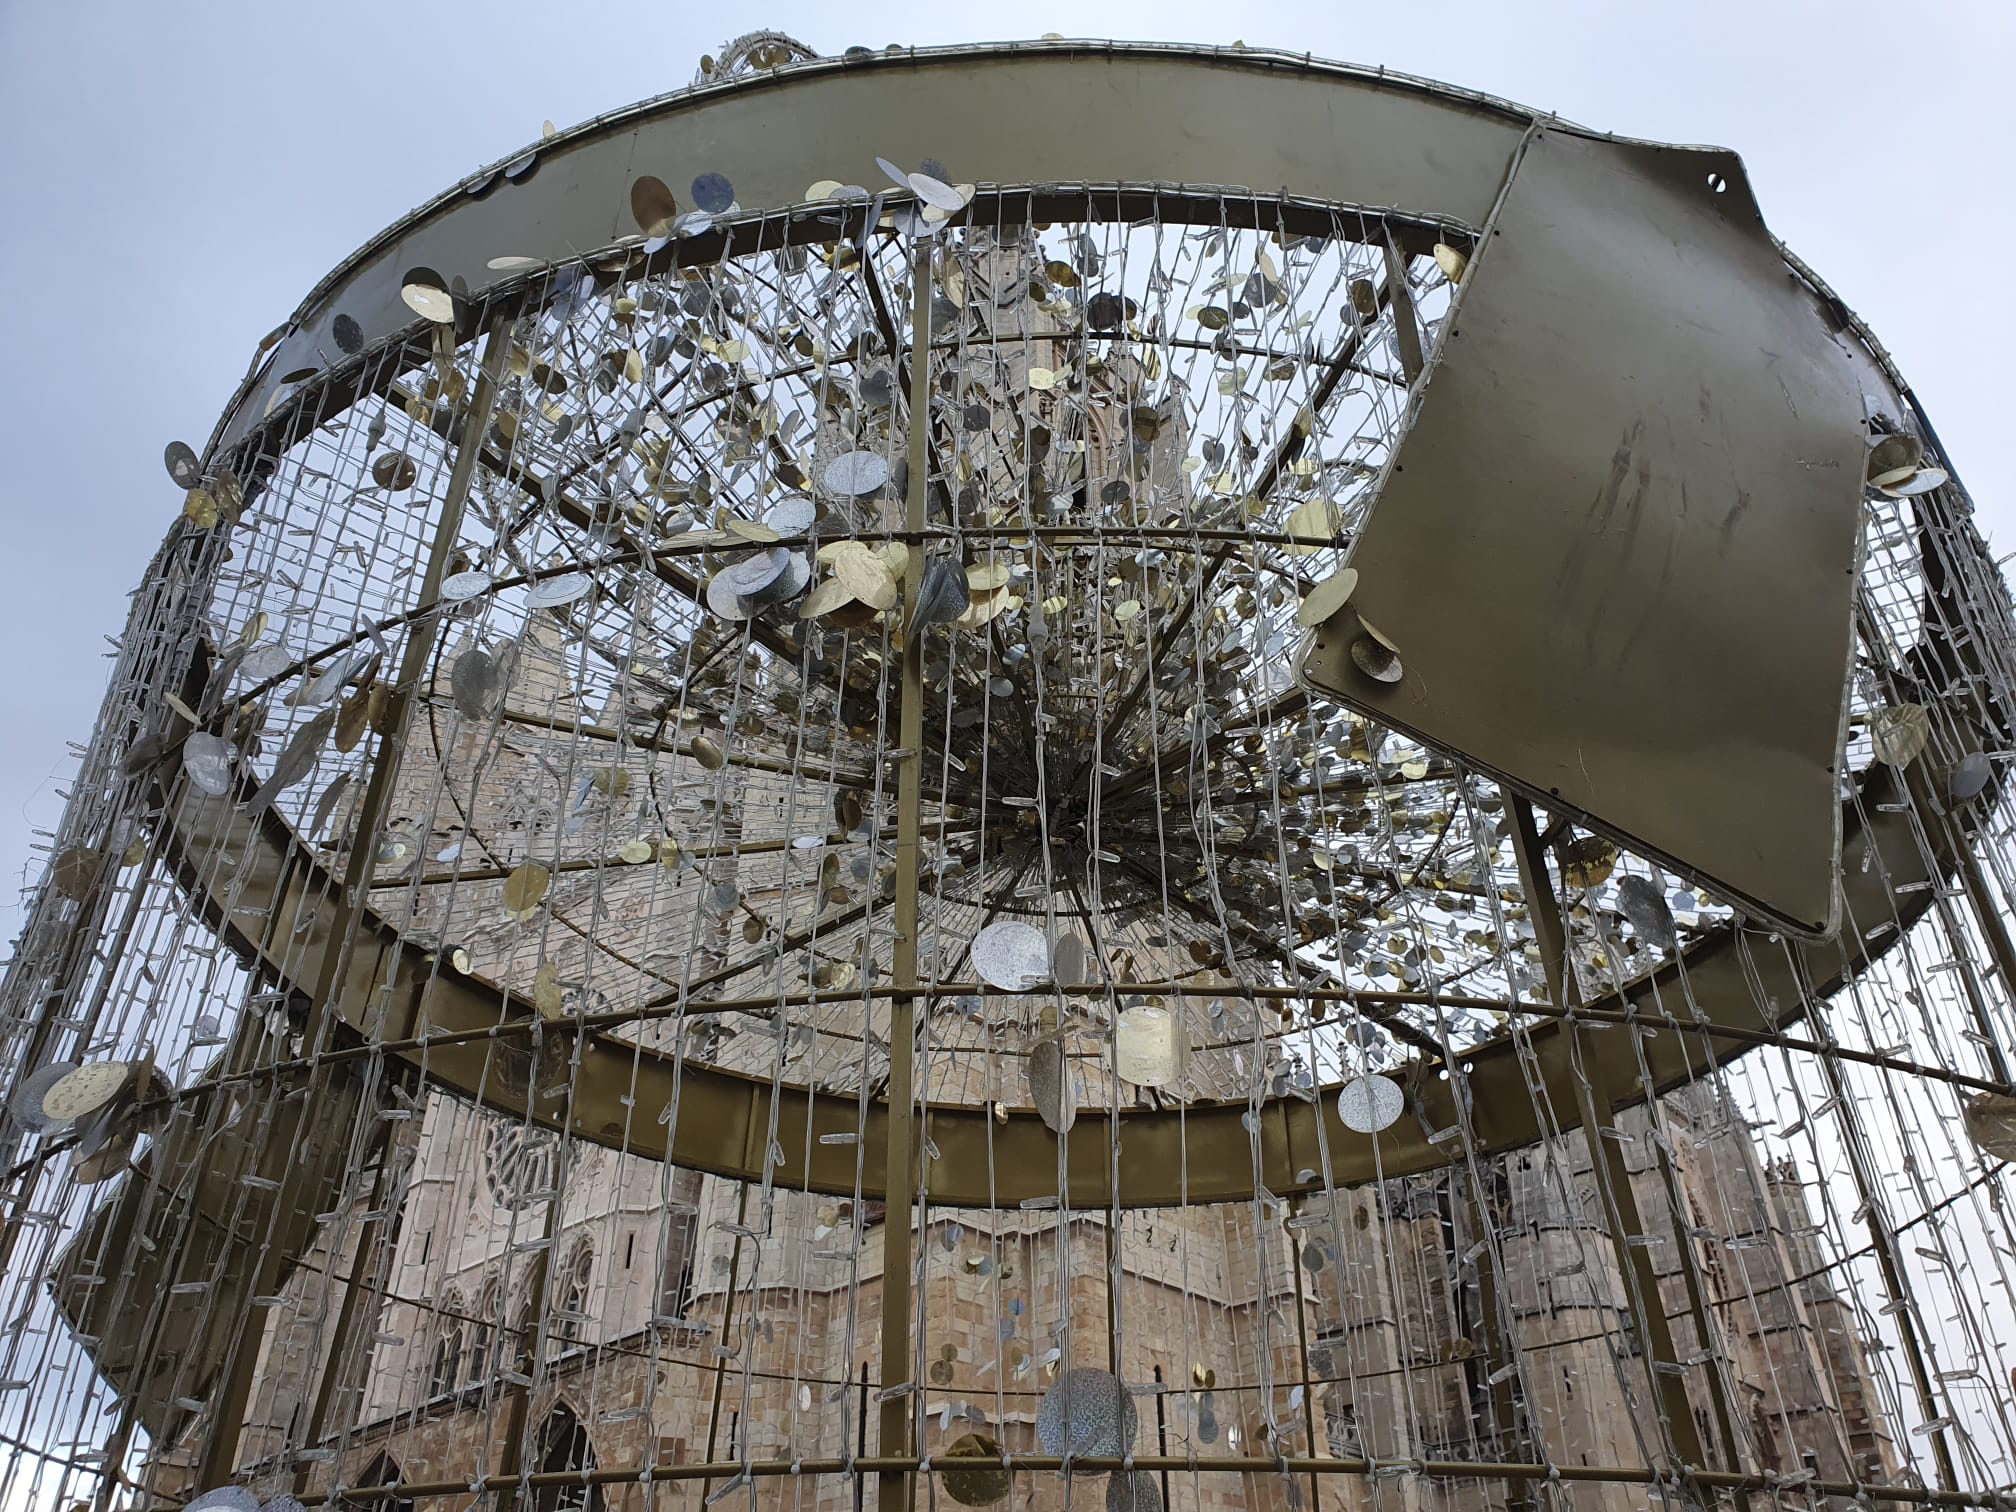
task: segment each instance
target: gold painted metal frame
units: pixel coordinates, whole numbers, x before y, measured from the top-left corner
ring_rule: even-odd
[[[553,1025],[483,981],[445,971],[368,906],[368,861],[339,879],[279,817],[176,788],[173,742],[151,774],[161,818],[151,841],[208,923],[295,1017],[333,1023],[335,1044],[295,1063],[253,1065],[248,1043],[176,1098],[228,1105],[235,1084],[264,1081],[315,1095],[287,1103],[284,1118],[350,1129],[387,1073],[559,1127],[534,1096],[544,1070],[570,1073],[564,1128],[579,1138],[724,1177],[909,1204],[924,1148],[933,1205],[1003,1207],[1048,1198],[1075,1209],[1156,1208],[1352,1186],[1531,1145],[1562,1130],[1541,1127],[1529,1080],[1588,1074],[1586,1094],[1551,1099],[1569,1128],[1689,1082],[1730,1055],[1771,1043],[2007,1093],[2003,1085],[1790,1033],[1810,1004],[1892,947],[1953,879],[1969,880],[1971,821],[1957,813],[1921,834],[1891,768],[1871,769],[1859,804],[1843,809],[1842,916],[1898,926],[1803,944],[1732,923],[1627,990],[1571,1005],[1557,978],[1551,1004],[1502,1004],[1536,1023],[1464,1052],[1460,1069],[1418,1059],[1408,1080],[1414,1115],[1372,1140],[1344,1129],[1328,1096],[1078,1115],[1058,1186],[1057,1138],[1033,1112],[910,1103],[907,1073],[861,1118],[853,1102],[673,1058],[616,1036],[621,1025],[686,1012],[683,1003]],[[256,481],[291,442],[432,350],[398,295],[406,269],[425,265],[457,285],[462,341],[534,305],[542,285],[487,268],[500,251],[559,264],[592,246],[631,269],[701,265],[750,250],[861,234],[863,211],[822,204],[745,217],[645,253],[626,232],[631,179],[727,169],[753,205],[794,205],[803,191],[803,143],[816,130],[829,171],[865,170],[873,155],[941,156],[1033,216],[1224,215],[1229,192],[1293,223],[1300,207],[1379,207],[1411,251],[1485,226],[1536,113],[1424,82],[1270,53],[1056,43],[822,60],[645,104],[589,123],[472,180],[371,242],[315,290],[248,378],[213,436],[209,460]],[[282,1197],[248,1201],[229,1170],[168,1201],[141,1176],[92,1219],[79,1256],[146,1220],[189,1249],[267,1255],[268,1270],[304,1250],[342,1138],[297,1139],[291,1123],[260,1154]],[[920,1470],[899,1410],[886,1416],[880,1457],[771,1466],[686,1465],[672,1475],[884,1472],[885,1504]],[[1927,544],[1928,640],[1916,653],[1931,684],[1971,670],[1939,636],[1943,567]],[[1803,268],[1787,264],[1853,336],[1866,369],[1908,409],[1910,396],[1873,343]],[[110,1342],[98,1363],[115,1380],[143,1365],[132,1319],[101,1331],[87,1300],[79,1310]],[[1710,149],[1666,149],[1726,178],[1732,205],[1756,213],[1738,160]],[[922,988],[899,968],[894,985],[870,990],[909,1012],[922,997],[972,994],[971,981]],[[1538,1465],[1424,1462],[1425,1474],[1534,1479]],[[1639,1056],[1578,1057],[1574,1045],[1601,1031],[1638,1036]],[[868,996],[855,991],[705,1003],[707,1013]],[[1943,732],[1907,778],[1917,784],[1961,755]],[[1597,1466],[1564,1479],[1654,1481],[1663,1470]],[[1280,1461],[1282,1469],[1369,1474],[1364,1460]],[[347,356],[334,345],[337,315],[359,322],[363,348]],[[1969,1493],[1911,1491],[1895,1498],[1954,1505],[1987,1504]],[[918,883],[914,849],[896,903],[914,923]],[[1700,1485],[1766,1489],[1769,1478],[1711,1471]],[[157,1170],[198,1163],[187,1145],[152,1153]],[[1226,126],[1207,143],[1180,128],[1200,113]],[[318,1159],[290,1172],[272,1166],[304,1141]],[[559,1480],[513,1473],[491,1483],[509,1491]],[[226,1472],[236,1438],[220,1433],[211,1451]],[[1301,987],[1246,990],[1249,997],[1324,995]],[[699,583],[673,563],[667,580],[697,596]],[[479,451],[467,446],[456,460],[462,490]],[[1317,633],[1314,655],[1335,655],[1334,627]],[[402,1495],[461,1493],[459,1485],[397,1488]],[[408,691],[424,671],[424,649],[401,675]],[[427,614],[437,573],[405,620]],[[227,1277],[248,1294],[271,1276]],[[1921,813],[1944,811],[1928,791],[1916,791]],[[903,795],[915,841],[915,781]]]
[[[543,285],[486,269],[499,248],[563,259],[585,244],[632,271],[703,265],[748,251],[861,234],[864,207],[817,204],[736,219],[661,246],[621,236],[634,174],[732,167],[739,191],[757,203],[793,202],[803,189],[799,134],[776,129],[777,113],[821,130],[823,161],[842,171],[877,152],[939,153],[987,181],[1037,186],[983,195],[990,214],[1012,201],[1032,216],[1226,213],[1230,191],[1193,186],[1286,184],[1301,199],[1267,200],[1270,216],[1328,225],[1332,205],[1389,206],[1403,243],[1420,252],[1441,236],[1467,241],[1487,219],[1534,123],[1590,141],[1609,141],[1499,100],[1422,81],[1268,52],[1049,42],[819,60],[654,101],[589,122],[538,147],[534,172],[479,174],[371,242],[314,290],[222,419],[210,455],[256,477],[286,443],[429,351],[430,334],[398,298],[404,269],[423,263],[463,288],[459,338],[533,306]],[[262,922],[339,888],[271,813],[247,819],[227,801],[185,796],[165,814],[163,846],[211,920],[278,990],[303,993],[341,953],[328,1004],[357,1041],[317,1062],[396,1057],[444,1087],[521,1117],[537,1063],[571,1058],[573,1030],[549,1025],[479,981],[435,971],[366,907],[348,951],[317,922],[287,943],[296,970],[283,975]],[[932,1201],[957,1207],[1060,1196],[1072,1207],[1147,1207],[1249,1198],[1255,1185],[1239,1103],[1128,1113],[1111,1169],[1105,1113],[1085,1112],[1069,1140],[1067,1191],[1056,1192],[1053,1136],[1032,1113],[937,1105],[926,1109]],[[1710,1054],[1784,1039],[1800,1003],[1862,969],[1884,943],[1860,936],[1796,945],[1731,927],[1630,989],[1573,1009],[1576,1019],[1640,1032],[1655,1091],[1681,1086]],[[769,1083],[669,1058],[603,1032],[636,1013],[584,1021],[569,1124],[576,1136],[721,1175],[762,1179],[747,1157],[771,1122]],[[1320,1096],[1280,1100],[1261,1110],[1261,1183],[1282,1194],[1376,1178],[1371,1140],[1349,1133]],[[1541,1137],[1520,1068],[1557,1031],[1545,1023],[1465,1052],[1468,1119],[1479,1153],[1517,1148]],[[1847,918],[1875,919],[1888,907],[1885,890],[1928,879],[1909,816],[1882,813],[1882,768],[1865,798],[1869,827],[1847,815],[1841,872]],[[787,1087],[778,1094],[779,1184],[839,1194],[857,1191],[857,1151],[815,1137],[854,1129],[854,1108]],[[1445,1166],[1448,1147],[1430,1134],[1458,1125],[1458,1084],[1418,1064],[1410,1086],[1421,1116],[1380,1136],[1378,1177]],[[1664,148],[1702,174],[1723,174],[1731,214],[1757,215],[1739,159],[1716,149]],[[1802,266],[1788,266],[1856,337],[1868,372],[1910,402],[1879,348]],[[884,1164],[888,1109],[874,1104],[862,1133],[871,1197]],[[365,352],[324,367],[339,312],[364,327]],[[1958,818],[1934,842],[1941,882],[1960,864],[1967,838]],[[1177,110],[1228,123],[1208,144],[1175,129]],[[1639,1080],[1616,1075],[1602,1090],[1616,1106],[1643,1099]],[[676,1097],[682,1108],[669,1143],[657,1115]],[[227,879],[201,857],[243,855]],[[497,1050],[525,1074],[500,1077],[491,1064]],[[1518,1004],[1521,1013],[1559,1018],[1566,1008]],[[940,995],[972,993],[975,983],[944,983]],[[1791,1004],[1774,1024],[1758,1005]],[[999,129],[1012,105],[1023,129]]]

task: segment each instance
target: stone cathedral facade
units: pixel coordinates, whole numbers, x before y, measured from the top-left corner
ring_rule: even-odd
[[[1105,1357],[1108,1264],[1118,1264],[1118,1309],[1142,1409],[1144,1450],[1251,1453],[1256,1467],[1241,1488],[1219,1475],[1171,1489],[1175,1505],[1289,1505],[1272,1447],[1303,1454],[1303,1400],[1319,1431],[1316,1453],[1394,1459],[1521,1458],[1520,1448],[1562,1464],[1641,1463],[1645,1378],[1614,1344],[1630,1327],[1587,1170],[1568,1155],[1539,1148],[1491,1168],[1485,1201],[1507,1242],[1500,1299],[1525,1362],[1514,1425],[1492,1436],[1493,1398],[1468,1196],[1450,1179],[1407,1179],[1339,1196],[1335,1212],[1264,1223],[1246,1206],[1124,1216],[1115,1258],[1104,1214],[1078,1216],[1061,1242],[1051,1222],[933,1213],[919,1307],[950,1357],[927,1390],[927,1445],[938,1450],[979,1422],[1010,1448],[1035,1452],[1034,1404],[1050,1377],[1045,1345],[1067,1314],[1080,1356]],[[881,1256],[877,1205],[778,1192],[760,1238],[757,1191],[590,1148],[559,1172],[553,1147],[478,1109],[432,1097],[395,1156],[397,1242],[364,1299],[378,1319],[336,1380],[352,1399],[326,1475],[341,1484],[451,1481],[498,1470],[512,1412],[530,1414],[545,1469],[772,1456],[815,1421],[822,1453],[874,1452],[862,1400],[873,1401]],[[1833,1291],[1795,1172],[1761,1165],[1745,1125],[1705,1098],[1668,1100],[1660,1111],[1681,1172],[1679,1225],[1649,1159],[1630,1160],[1676,1339],[1696,1349],[1679,1252],[1691,1246],[1729,1361],[1739,1462],[1790,1475],[1875,1478],[1896,1472],[1889,1432],[1863,1359],[1866,1340],[1849,1301]],[[307,1407],[301,1383],[321,1379],[349,1256],[326,1247],[296,1276],[267,1336],[255,1402],[267,1416],[242,1453],[253,1474]],[[1506,1507],[1502,1482],[1323,1478],[1322,1495],[1342,1506]],[[1565,1487],[1557,1505],[1609,1509],[1636,1505],[1629,1487]],[[645,1500],[645,1487],[544,1495],[542,1506]],[[699,1507],[708,1487],[674,1482],[648,1489],[653,1502]],[[1703,1440],[1723,1452],[1708,1393],[1690,1392]],[[1344,1241],[1334,1264],[1310,1255],[1311,1236],[1336,1231]],[[1031,1477],[1023,1494],[1062,1506],[1055,1477]],[[1625,1121],[1635,1151],[1651,1146],[1643,1112]],[[1282,1411],[1305,1356],[1314,1386]],[[850,1505],[852,1490],[836,1477],[818,1504]],[[543,1355],[537,1385],[525,1400],[533,1348]],[[530,1294],[545,1257],[546,1306]],[[834,1383],[808,1401],[806,1379]]]

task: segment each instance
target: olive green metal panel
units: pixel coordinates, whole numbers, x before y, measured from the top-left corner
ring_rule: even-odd
[[[688,210],[692,180],[706,172],[728,177],[741,207],[754,213],[799,204],[813,181],[826,179],[894,192],[876,157],[913,167],[928,156],[964,183],[1088,187],[1084,213],[1098,214],[1091,186],[1184,185],[1397,209],[1474,226],[1487,214],[1526,119],[1485,98],[1282,55],[1083,44],[956,49],[814,63],[668,98],[597,120],[542,145],[529,176],[476,180],[482,197],[456,190],[376,238],[313,292],[260,372],[236,398],[212,446],[235,447],[289,393],[283,377],[323,371],[346,361],[332,331],[338,314],[355,321],[367,346],[416,324],[399,291],[406,271],[423,266],[471,294],[523,274],[490,270],[494,257],[563,262],[641,232],[631,210],[631,185],[645,174],[661,179]]]
[[[1355,670],[1343,635],[1308,654],[1304,677],[1381,719],[1455,752],[1787,927],[1814,936],[1833,928],[1839,831],[1837,780],[1860,524],[1864,407],[1855,366],[1765,230],[1734,156],[1595,140],[1549,130],[1537,133],[1465,282],[1409,431],[1354,553],[1357,610],[1398,646],[1404,678],[1382,685]]]

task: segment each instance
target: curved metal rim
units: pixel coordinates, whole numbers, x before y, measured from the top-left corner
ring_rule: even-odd
[[[1522,126],[1550,114],[1499,97],[1400,72],[1273,50],[1089,39],[1058,39],[900,49],[793,61],[780,68],[664,93],[593,117],[508,154],[475,171],[375,234],[331,269],[305,296],[287,324],[296,327],[377,253],[397,245],[415,228],[449,212],[527,154],[560,151],[605,137],[636,123],[731,95],[840,72],[908,67],[954,60],[1034,56],[1173,57],[1225,67],[1271,70],[1287,69],[1351,83],[1373,84],[1493,113]],[[1586,130],[1561,121],[1565,129]]]
[[[1228,87],[1241,76],[1294,76],[1352,91],[1403,97],[1503,127],[1508,156],[1522,129],[1541,119],[1576,134],[1624,142],[1639,141],[1564,123],[1549,114],[1489,95],[1406,74],[1271,50],[1128,42],[1056,40],[929,48],[800,61],[778,69],[662,95],[585,121],[477,171],[365,242],[315,285],[287,321],[269,335],[212,433],[205,455],[213,468],[223,464],[223,451],[242,457],[287,421],[290,396],[275,375],[296,370],[308,358],[319,369],[327,360],[312,340],[318,322],[333,319],[335,303],[389,255],[407,247],[406,262],[419,260],[408,246],[513,187],[502,175],[514,163],[547,161],[614,144],[623,134],[677,120],[686,136],[705,138],[712,109],[763,95],[772,109],[790,108],[816,119],[822,92],[861,72],[945,73],[974,64],[1018,64],[1047,71],[1061,65],[1087,70],[1119,64],[1174,64],[1197,71],[1192,88],[1208,76]],[[1218,134],[1260,157],[1279,156],[1279,146],[1259,139],[1251,110],[1200,105],[1215,121],[1237,125]],[[570,224],[551,261],[561,263],[584,247],[609,244],[603,231]],[[1642,145],[1718,155],[1738,197],[1751,199],[1739,161],[1721,149],[1646,142]],[[573,173],[584,178],[591,166],[627,181],[649,168],[625,152],[620,167],[577,161]],[[1406,175],[1448,181],[1450,171],[1425,159],[1404,169]],[[477,300],[507,279],[470,277],[466,294]],[[1272,193],[1285,175],[1259,173],[1244,188]],[[1402,212],[1456,214],[1450,207],[1427,204],[1423,202],[1387,207]],[[1089,77],[1072,86],[1081,98],[1092,95]],[[367,345],[376,346],[393,332],[367,332]],[[1034,175],[1016,175],[993,183],[1033,181]]]
[[[289,318],[263,342],[254,364],[221,412],[204,452],[214,465],[220,441],[278,355],[277,349],[377,254],[397,245],[416,229],[464,204],[473,189],[491,180],[528,152],[555,152],[594,142],[636,124],[747,92],[850,71],[919,67],[959,61],[1033,57],[1172,58],[1209,67],[1264,72],[1285,71],[1412,95],[1502,119],[1509,126],[1524,127],[1539,119],[1575,134],[1640,145],[1709,152],[1727,151],[1704,144],[1670,144],[1588,128],[1508,99],[1421,76],[1272,49],[1089,39],[1052,39],[898,50],[797,61],[775,70],[670,92],[591,118],[482,167],[364,242],[313,286]],[[1831,305],[1900,394],[1908,399],[1912,390],[1870,328],[1810,266],[1779,242],[1791,270]]]
[[[324,1063],[386,1056],[454,1095],[643,1158],[785,1187],[879,1199],[888,1107],[873,1101],[863,1122],[852,1094],[825,1095],[683,1060],[607,1033],[545,1024],[489,984],[432,967],[431,955],[367,909],[357,930],[332,1004],[351,1042]],[[1584,1029],[1629,1025],[1650,1074],[1641,1081],[1634,1056],[1607,1056],[1584,1068],[1618,1107],[1686,1086],[1721,1060],[1768,1038],[1803,1016],[1803,1005],[1866,968],[1931,907],[1931,891],[1891,929],[1890,892],[1947,872],[1955,856],[1943,845],[1937,869],[1925,867],[1910,812],[1882,813],[1898,786],[1888,768],[1875,768],[1863,796],[1871,824],[1850,827],[1842,871],[1848,917],[1884,921],[1865,935],[1819,946],[1780,942],[1733,925],[1624,991],[1594,1001],[1577,1015]],[[1469,1153],[1489,1157],[1575,1127],[1572,1098],[1557,1127],[1541,1128],[1528,1079],[1571,1075],[1565,1026],[1555,1020],[1464,1052],[1466,1070],[1435,1080],[1416,1062],[1407,1118],[1375,1139],[1345,1129],[1330,1097],[1276,1099],[1258,1111],[1258,1183],[1279,1196],[1424,1172],[1464,1158],[1465,1148],[1441,1132],[1469,1123]],[[164,811],[163,853],[215,928],[273,984],[298,992],[327,951],[346,947],[315,924],[271,938],[275,920],[316,918],[315,901],[333,896],[339,884],[271,811],[249,820],[226,800],[187,795]],[[1242,1101],[1161,1110],[1083,1110],[1067,1139],[1065,1207],[1156,1207],[1251,1198],[1256,1178]],[[927,1103],[923,1117],[938,1156],[925,1164],[923,1191],[935,1205],[997,1207],[1059,1197],[1057,1139],[1032,1111]],[[565,1068],[582,1040],[564,1120],[529,1107],[541,1071]],[[764,1153],[774,1136],[785,1158],[767,1171]],[[235,913],[232,898],[262,900],[255,912]],[[237,858],[228,869],[200,858]]]

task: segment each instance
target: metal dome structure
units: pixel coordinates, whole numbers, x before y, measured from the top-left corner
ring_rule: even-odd
[[[135,599],[106,703],[0,998],[13,1083],[1,1420],[34,1492],[127,1505],[784,1505],[1069,1504],[1493,1507],[1997,1505],[2016,1475],[2008,1300],[2016,978],[2006,777],[2016,644],[2007,596],[1932,427],[1874,337],[1767,230],[1734,154],[1603,136],[1487,96],[1271,52],[1065,42],[817,57],[763,32],[704,64],[696,87],[556,134],[468,180],[359,249],[272,337],[205,447],[169,449],[179,515]],[[602,1253],[645,1212],[684,1223],[658,1263],[700,1272],[617,1328]],[[427,1181],[480,1173],[497,1225],[466,1285],[409,1287],[470,1219],[417,1223]],[[608,1237],[573,1236],[569,1206],[594,1198]]]

